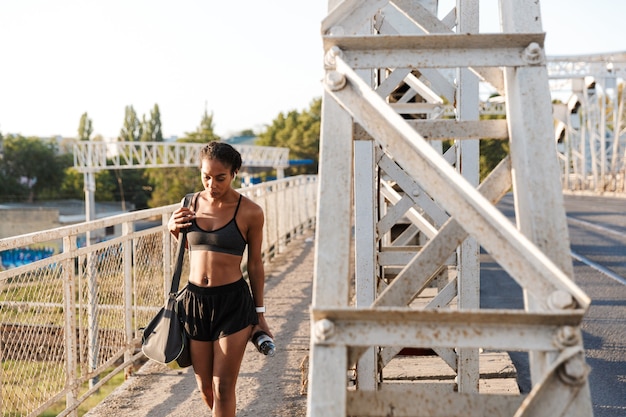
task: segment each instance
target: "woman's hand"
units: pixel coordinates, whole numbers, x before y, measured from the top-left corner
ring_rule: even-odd
[[[190,208],[186,207],[181,207],[174,211],[168,222],[168,230],[176,236],[181,229],[191,226],[191,221],[195,218],[195,214]]]
[[[255,325],[253,328],[251,335],[253,335],[258,331],[263,331],[268,334],[271,338],[275,338],[271,332],[263,314],[258,314],[259,322],[259,324]]]

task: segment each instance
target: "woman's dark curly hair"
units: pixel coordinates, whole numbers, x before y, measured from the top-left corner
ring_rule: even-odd
[[[230,167],[233,174],[237,172],[241,167],[242,163],[241,154],[229,144],[217,141],[211,141],[201,149],[200,157],[200,161],[205,159],[210,160],[217,160]]]

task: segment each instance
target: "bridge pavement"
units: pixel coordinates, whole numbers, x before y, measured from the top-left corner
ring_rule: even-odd
[[[278,348],[276,355],[272,358],[263,357],[249,344],[243,361],[237,389],[238,401],[238,416],[304,417],[306,413],[306,392],[304,388],[309,346],[309,310],[312,292],[314,252],[313,233],[309,232],[290,243],[284,253],[278,255],[266,268],[266,304],[268,308],[267,318],[275,335]],[[88,413],[85,417],[183,417],[203,415],[211,415],[199,398],[192,369],[180,369],[173,366],[163,366],[150,361],[102,402]],[[515,369],[507,353],[488,352],[481,354],[481,392],[513,394],[519,392],[515,379]],[[385,379],[403,381],[418,373],[424,381],[451,383],[455,375],[436,357],[426,356],[422,357],[404,357],[393,361],[386,370]]]
[[[626,286],[623,281],[626,276],[626,198],[606,197],[586,195],[565,195],[565,206],[568,222],[571,251],[579,256],[574,259],[574,281],[593,300],[581,326],[587,362],[591,367],[589,378],[594,417],[626,416]],[[481,256],[481,307],[486,308],[523,308],[522,292],[518,285],[484,252]],[[511,352],[511,357],[516,368],[521,391],[526,394],[530,389],[530,377],[528,371],[528,358],[526,352]],[[513,196],[508,195],[497,205],[508,218],[514,219]]]

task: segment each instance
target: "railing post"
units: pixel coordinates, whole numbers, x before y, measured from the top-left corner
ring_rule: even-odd
[[[88,295],[88,347],[89,351],[88,355],[89,371],[93,371],[97,368],[98,356],[98,340],[97,307],[97,275],[93,253],[89,252],[86,257],[87,263],[86,271],[87,275]],[[85,208],[86,222],[95,220],[95,195],[96,185],[94,172],[90,170],[84,173]],[[93,150],[89,142],[87,156],[89,166],[93,166]],[[92,231],[86,231],[86,246],[88,247],[92,244]],[[90,379],[90,388],[97,383],[97,378]]]
[[[129,361],[133,355],[133,348],[132,343],[134,335],[133,326],[133,258],[135,239],[123,241],[123,263],[124,285],[124,319],[125,333],[127,348],[124,354],[124,362]],[[130,222],[124,222],[122,225],[122,236],[129,236],[133,231],[133,224]],[[132,373],[132,366],[125,368],[125,378],[129,377]]]
[[[86,254],[86,262],[87,264],[85,272],[87,276],[87,304],[88,338],[88,371],[91,372],[98,368],[99,337],[98,332],[99,327],[98,322],[98,292],[97,275],[95,254],[92,251]],[[98,381],[99,377],[95,377],[90,380],[89,385],[91,389]]]
[[[64,322],[65,334],[66,386],[71,387],[66,396],[66,407],[71,407],[76,403],[78,396],[78,390],[74,385],[77,378],[77,355],[76,348],[77,344],[76,313],[76,299],[75,282],[74,263],[75,257],[71,257],[63,261],[64,314],[65,324]],[[76,236],[67,236],[63,238],[63,253],[73,252],[76,245]],[[69,415],[72,417],[77,417],[77,411],[75,408]]]
[[[278,241],[277,252],[280,253],[284,252],[287,241],[287,233],[288,231],[286,225],[290,223],[288,223],[288,218],[290,215],[290,213],[282,213],[278,217],[277,223],[278,229]],[[277,185],[277,209],[286,207],[286,182],[280,180]]]
[[[280,253],[280,248],[281,244],[280,240],[281,236],[280,232],[280,211],[279,196],[280,188],[278,182],[271,185],[272,192],[267,195],[267,199],[268,203],[271,208],[271,212],[273,217],[273,233],[271,233],[271,239],[274,243],[274,255]]]

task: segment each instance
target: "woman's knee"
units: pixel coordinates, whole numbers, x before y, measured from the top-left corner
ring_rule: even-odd
[[[235,395],[236,379],[230,378],[221,377],[219,378],[214,378],[213,385],[213,391],[215,398],[221,401],[228,401],[234,399]]]

